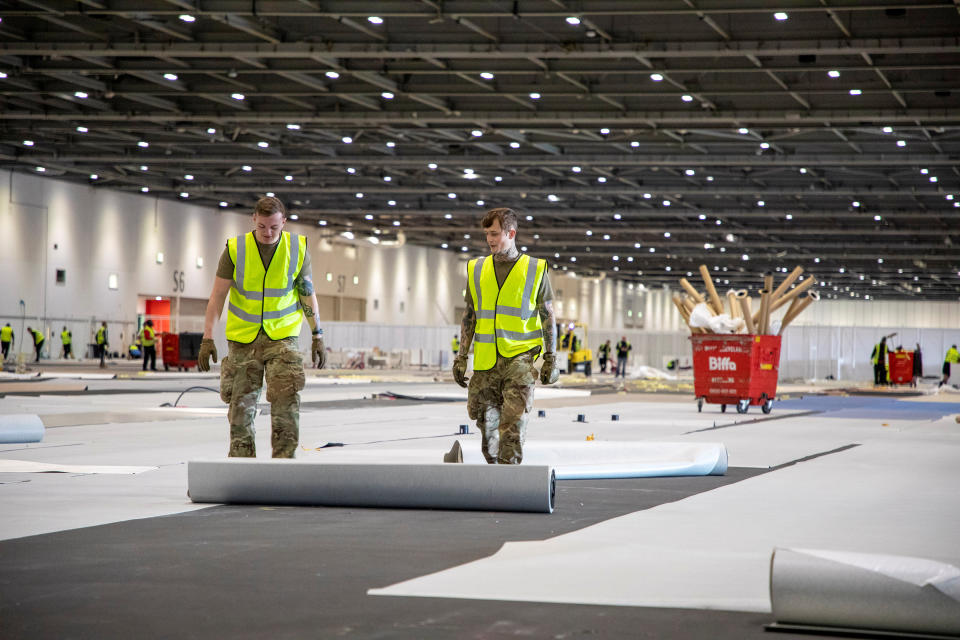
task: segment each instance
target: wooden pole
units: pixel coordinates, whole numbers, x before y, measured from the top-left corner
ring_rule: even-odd
[[[793,270],[777,288],[772,295],[772,300],[776,301],[788,288],[804,271],[801,266],[796,266]]]
[[[714,309],[716,314],[723,314],[723,304],[715,288],[712,278],[706,265],[700,265],[699,270],[706,287],[710,300],[710,304]]]

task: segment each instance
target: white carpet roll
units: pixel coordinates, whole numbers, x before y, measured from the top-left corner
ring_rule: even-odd
[[[214,461],[189,461],[188,466],[189,495],[194,502],[285,505],[309,505],[502,511],[552,512],[555,489],[553,469],[543,466],[412,464],[331,464],[293,460],[264,460],[234,458]]]
[[[32,414],[9,414],[0,416],[0,443],[21,443],[40,442],[44,435],[44,425],[39,416]]]
[[[890,631],[920,634],[960,635],[960,569],[952,565],[932,560],[914,557],[803,549],[778,549],[774,550],[771,560],[770,585],[772,611],[777,623],[816,627],[834,627],[861,630]]]

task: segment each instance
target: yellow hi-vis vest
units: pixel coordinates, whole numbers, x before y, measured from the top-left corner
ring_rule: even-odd
[[[229,297],[226,333],[227,340],[248,344],[255,340],[261,327],[270,339],[276,340],[299,335],[304,314],[299,304],[299,296],[294,287],[294,280],[300,272],[307,249],[305,236],[283,232],[269,266],[263,265],[253,231],[228,240],[227,247],[234,266],[234,274]]]
[[[498,353],[505,358],[513,357],[537,347],[543,348],[542,326],[537,311],[536,299],[546,270],[546,261],[522,254],[513,266],[502,287],[498,286],[492,255],[471,260],[468,264],[468,286],[476,314],[476,321],[474,337],[474,370],[489,370],[495,366]]]
[[[98,330],[96,334],[96,344],[101,345],[105,344],[106,338],[106,329],[101,326]]]
[[[156,333],[153,328],[148,326],[144,326],[141,332],[141,343],[143,347],[149,347],[154,346]]]
[[[70,332],[66,330],[61,332],[61,340],[63,345],[70,345],[72,342],[72,337]]]
[[[37,330],[33,330],[34,336],[35,344],[39,344],[45,341],[45,337],[43,333],[41,331]]]
[[[0,328],[0,339],[4,342],[8,342],[12,341],[13,331],[12,327],[6,326]]]

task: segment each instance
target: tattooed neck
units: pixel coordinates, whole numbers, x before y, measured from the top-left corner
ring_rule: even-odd
[[[512,245],[503,251],[493,254],[494,262],[500,262],[515,261],[520,255],[515,245]]]

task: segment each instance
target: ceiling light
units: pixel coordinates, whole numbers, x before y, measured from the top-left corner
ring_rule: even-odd
[[[572,262],[576,262],[577,259],[576,256],[571,256],[570,261]]]
[[[41,173],[46,171],[46,168],[42,166],[36,166],[35,169],[37,172],[41,172]]]
[[[650,253],[655,253],[656,249],[654,247],[650,247],[649,250]]]
[[[442,243],[440,247],[445,249],[448,248],[448,244],[446,243]]]
[[[906,145],[906,141],[904,140],[898,140],[895,144],[899,147],[905,147]]]
[[[434,170],[436,170],[438,166],[436,163],[430,163],[427,165],[429,169]]]
[[[666,233],[665,231],[663,235],[665,238],[669,238],[671,237],[671,233],[668,231]]]
[[[345,144],[351,144],[353,141],[352,137],[348,136],[341,137],[341,141]]]
[[[931,176],[930,175],[929,180],[931,183],[935,183],[939,181],[938,180],[937,176]]]
[[[621,220],[622,216],[620,215],[622,214],[616,213],[613,215],[613,219],[616,220]]]
[[[640,145],[639,141],[631,141],[630,146],[635,148],[640,146]]]
[[[76,98],[84,99],[88,97],[88,93],[81,91],[76,91],[74,94]]]
[[[570,25],[573,26],[577,26],[581,24],[581,19],[575,16],[570,16],[566,18],[566,22]]]
[[[600,131],[599,131],[601,135],[609,135],[610,131],[610,129],[608,128],[601,128]]]
[[[949,200],[954,200],[954,196],[951,194],[947,194],[945,197],[946,200],[951,201]]]
[[[875,215],[874,218],[875,221],[881,221],[882,219],[883,218],[879,215]]]
[[[749,261],[749,259],[750,259],[748,254],[742,254],[741,259],[744,261]]]
[[[503,180],[502,176],[495,176],[494,178],[495,182],[500,182]]]
[[[356,168],[350,167],[349,166],[346,170],[347,173],[352,175],[356,173]]]
[[[707,176],[706,180],[709,182],[712,182],[714,179],[714,177],[712,176]]]
[[[257,143],[259,148],[267,148],[269,147],[269,143],[265,141],[260,141]]]
[[[141,187],[141,192],[145,193],[149,192],[149,188],[147,187]]]
[[[276,193],[269,191],[264,194],[268,197],[274,197]]]
[[[607,182],[607,178],[602,176],[597,178],[597,182],[600,183],[605,183]]]
[[[483,133],[480,129],[475,129],[471,131],[471,135],[474,137],[482,137]]]
[[[671,206],[671,201],[669,200],[664,200],[663,199],[662,204],[664,207],[668,207]]]
[[[509,145],[511,148],[516,149],[520,147],[520,143],[519,143],[515,141],[514,142],[510,142]]]
[[[575,173],[578,173],[582,171],[582,168],[578,166],[573,166],[572,168],[571,166],[571,171]]]
[[[98,174],[90,174],[89,178],[92,180],[96,180],[99,178]]]
[[[893,128],[889,126],[886,126],[882,128],[883,133],[888,134],[893,132]]]
[[[489,72],[480,72],[480,77],[486,80],[491,80],[495,77],[493,73]]]
[[[760,145],[760,148],[763,149],[768,149],[770,148],[770,144],[766,142],[762,142]]]
[[[364,195],[362,192],[357,192],[355,195],[356,198],[361,199],[365,196]]]
[[[78,126],[77,128],[76,126],[76,131],[82,133],[86,133],[88,132],[88,128],[83,126]]]
[[[859,89],[850,89],[849,91],[849,95],[854,96],[858,96],[862,94],[862,91]]]
[[[185,180],[193,180],[194,178],[195,177],[191,174],[185,174],[184,177]]]
[[[176,74],[170,73],[166,73],[162,76],[169,81],[174,81],[178,80],[178,76]]]
[[[245,98],[244,94],[238,93],[234,93],[230,96],[234,99],[238,101],[243,101]]]
[[[530,99],[535,100],[537,100],[541,98],[541,94],[537,92],[531,92],[529,95]]]
[[[551,202],[556,202],[560,199],[554,194],[548,194],[547,199]]]
[[[608,234],[604,234],[603,236],[603,240],[607,241],[610,240],[610,235]]]
[[[398,220],[394,220],[392,223],[393,226],[400,226],[401,224],[402,223]]]
[[[588,236],[592,236],[593,234],[592,230],[587,229],[585,233]]]
[[[225,201],[220,201],[219,204],[220,207],[227,207],[228,205],[229,204]]]
[[[394,206],[396,205],[396,201],[394,200],[390,200],[387,202],[388,206]]]
[[[640,242],[636,242],[634,245],[634,248],[638,248],[638,250],[642,246]]]
[[[701,220],[706,220],[706,215],[704,214],[699,214],[698,218]]]
[[[851,204],[851,206],[855,208],[860,207],[860,202],[858,201],[853,201]]]
[[[485,205],[485,201],[481,199],[476,201],[477,206],[483,206]]]
[[[765,201],[763,200],[758,200],[757,202],[757,206],[760,207],[764,207],[765,205]]]
[[[643,196],[645,199],[649,199],[652,198],[652,194],[650,193],[644,193]]]
[[[293,179],[294,179],[292,175],[285,175],[284,178],[287,181],[293,181]]]
[[[681,96],[681,100],[685,102],[691,102],[693,101],[693,97],[687,94],[685,94]]]
[[[341,76],[340,75],[337,71],[330,70],[325,72],[325,76],[329,78],[330,79],[337,79]]]
[[[392,177],[390,176],[383,176],[383,181],[388,182],[392,181]]]
[[[695,175],[695,171],[691,169],[688,169],[684,171],[687,176],[691,176]]]
[[[791,214],[786,214],[785,217],[786,220],[791,220],[793,219],[793,215]]]
[[[193,23],[197,19],[193,16],[188,14],[181,14],[180,16],[179,14],[179,19],[183,21],[189,23]]]
[[[149,143],[145,141],[138,141],[137,145],[142,148],[147,148],[149,147]]]
[[[187,198],[189,197],[189,193],[187,192],[180,192],[179,195],[182,198]]]
[[[836,70],[832,70],[828,71],[828,76],[831,78],[836,78],[840,77],[840,71]]]
[[[447,194],[447,197],[450,199],[456,199],[458,194],[451,192]]]
[[[148,171],[149,168],[148,165],[141,165],[140,168],[141,171]]]
[[[216,129],[211,127],[207,129],[207,133],[211,135],[216,134]],[[300,128],[299,127],[298,125],[287,125],[289,129],[294,127]]]
[[[0,79],[4,79],[8,77],[7,73],[3,72],[0,72]]]
[[[774,18],[779,21],[784,21],[788,19],[788,14],[784,12],[778,12],[774,13]]]
[[[383,24],[384,21],[382,17],[376,16],[369,16],[367,19],[370,23],[375,25],[379,25]]]
[[[384,91],[380,94],[382,98],[388,100],[393,99],[396,95],[392,92],[388,91]]]
[[[394,148],[396,147],[396,143],[393,141],[389,141],[385,143],[385,146],[389,148]]]
[[[320,220],[318,220],[318,225],[321,226],[325,226],[327,225],[327,221],[322,219]]]
[[[749,129],[744,127],[738,129],[738,133],[742,135],[745,135],[749,133]]]
[[[653,81],[658,82],[662,81],[664,78],[662,74],[658,73],[654,73],[650,75],[650,79]]]

